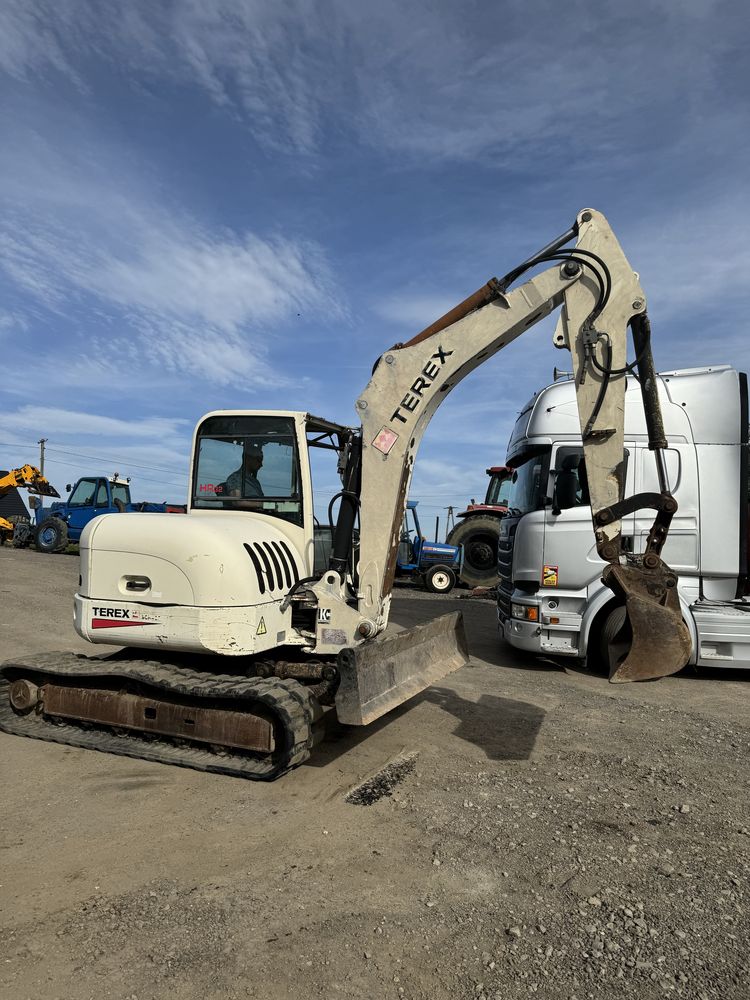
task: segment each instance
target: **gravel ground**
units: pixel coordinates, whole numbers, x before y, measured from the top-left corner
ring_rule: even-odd
[[[519,998],[747,998],[748,878],[750,866],[747,676],[690,674],[650,684],[610,686],[602,679],[520,656],[497,641],[492,602],[398,587],[392,616],[404,626],[456,608],[465,613],[473,663],[367,730],[335,730],[307,765],[267,786],[0,735],[4,808],[0,821],[0,995],[17,1000],[173,1000],[304,997],[508,1000]],[[77,647],[70,623],[70,600],[77,576],[77,559],[0,549],[0,592],[5,653]]]

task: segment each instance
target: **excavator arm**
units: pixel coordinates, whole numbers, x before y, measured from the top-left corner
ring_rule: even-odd
[[[689,636],[680,614],[675,575],[659,557],[677,503],[669,492],[663,451],[667,446],[662,426],[650,343],[645,294],[604,215],[587,208],[580,213],[571,229],[501,279],[493,278],[473,295],[407,343],[397,344],[378,359],[368,384],[355,403],[361,422],[361,452],[350,465],[342,508],[347,526],[358,503],[360,526],[358,606],[360,640],[379,634],[387,625],[401,524],[418,447],[432,416],[445,397],[467,375],[559,307],[561,312],[553,339],[555,346],[571,351],[597,551],[607,565],[602,578],[626,605],[632,636],[629,655],[612,665],[611,680],[627,680],[666,675],[682,668],[689,655]],[[624,417],[625,375],[632,370],[639,374],[651,448],[655,453],[661,492],[624,499]],[[644,555],[625,558],[621,543],[621,517],[648,506],[658,511]],[[550,265],[516,288],[510,288],[524,273],[542,264]],[[627,363],[627,327],[632,327],[636,361]],[[332,569],[341,570],[342,563],[333,562]]]

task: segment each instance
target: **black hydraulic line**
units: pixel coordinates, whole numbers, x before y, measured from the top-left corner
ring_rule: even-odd
[[[668,448],[668,443],[664,430],[661,409],[659,404],[657,379],[650,344],[651,329],[647,314],[643,313],[632,317],[631,326],[638,366],[638,373],[640,382],[650,449],[655,451]]]
[[[353,435],[349,441],[349,448],[346,465],[337,522],[335,527],[332,552],[329,562],[329,569],[338,573],[341,579],[345,577],[352,549],[354,527],[358,511],[361,483],[361,436]]]
[[[497,280],[496,286],[503,294],[508,288],[520,275],[534,266],[547,256],[554,253],[576,236],[580,230],[577,222],[560,236],[548,244],[502,278]]]
[[[602,373],[602,377],[596,401],[591,414],[583,431],[582,437],[584,444],[591,435],[605,397],[609,383],[612,352],[611,345],[608,338],[604,342],[607,355],[607,361],[606,368],[600,369]],[[595,344],[590,347],[590,358],[594,361]]]

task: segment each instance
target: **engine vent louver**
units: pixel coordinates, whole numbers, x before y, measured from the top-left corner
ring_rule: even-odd
[[[293,553],[285,541],[261,542],[243,544],[253,564],[257,577],[260,595],[278,590],[286,592],[295,584],[299,582],[300,576]]]

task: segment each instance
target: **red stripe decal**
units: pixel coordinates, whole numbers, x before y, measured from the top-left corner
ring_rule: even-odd
[[[158,622],[134,621],[117,619],[101,618],[92,618],[91,625],[92,628],[111,628],[152,626],[159,624]]]

